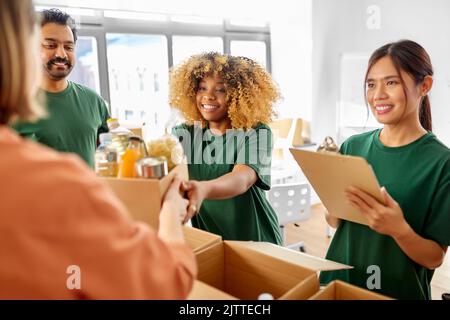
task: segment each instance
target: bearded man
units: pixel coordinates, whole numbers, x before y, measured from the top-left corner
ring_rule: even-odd
[[[35,123],[19,123],[14,127],[20,135],[27,137],[61,152],[76,153],[93,169],[94,163],[95,151],[98,145],[98,137],[100,133],[108,132],[107,121],[109,113],[106,103],[96,92],[82,85],[66,80],[75,65],[75,52],[77,37],[77,32],[74,19],[67,14],[57,9],[50,9],[42,12],[40,37],[41,53],[41,58],[43,66],[43,80],[41,84],[41,92],[45,95],[48,117]]]

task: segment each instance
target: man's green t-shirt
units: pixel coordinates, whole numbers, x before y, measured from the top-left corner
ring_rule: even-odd
[[[381,186],[385,186],[388,192],[399,204],[406,220],[416,233],[423,237],[434,241],[443,246],[450,246],[450,150],[430,132],[410,144],[399,147],[385,147],[379,139],[380,129],[351,137],[341,146],[341,154],[364,157],[372,167]],[[431,299],[430,284],[434,271],[421,266],[413,261],[405,254],[392,237],[380,234],[366,226],[348,221],[341,220],[325,258],[353,266],[354,270],[344,270],[321,273],[321,283],[325,284],[333,280],[339,279],[398,299]],[[380,276],[378,285],[376,279],[378,271]]]
[[[48,117],[35,123],[18,123],[13,127],[20,135],[31,139],[48,146],[58,151],[78,154],[90,167],[94,168],[94,159],[99,133],[108,132],[107,121],[109,117],[109,112],[105,102],[97,93],[86,87],[69,81],[68,86],[64,91],[56,93],[45,92]]]
[[[239,130],[229,130],[222,136],[214,136],[209,129],[205,128],[183,125],[174,128],[173,134],[180,139],[188,159],[189,178],[193,180],[204,181],[215,179],[231,172],[236,164],[243,164],[249,166],[256,172],[258,180],[250,189],[243,194],[226,200],[205,200],[200,209],[199,214],[192,219],[193,226],[222,236],[224,240],[238,240],[245,241],[249,240],[270,242],[276,244],[282,244],[282,239],[279,229],[277,216],[266,198],[265,191],[270,189],[270,176],[272,145],[272,134],[270,128],[266,125],[260,124],[255,128],[247,131]]]

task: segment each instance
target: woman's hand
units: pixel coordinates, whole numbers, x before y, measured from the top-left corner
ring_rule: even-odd
[[[346,191],[346,195],[352,206],[357,209],[367,217],[369,223],[369,227],[379,233],[391,236],[396,239],[406,234],[410,231],[410,227],[404,217],[402,210],[399,205],[388,193],[385,188],[381,188],[381,193],[385,200],[385,204],[381,203],[372,196],[365,192],[355,187],[349,187]]]
[[[342,220],[338,218],[330,215],[330,213],[325,208],[325,218],[329,226],[335,229],[337,229],[340,223],[340,220]]]
[[[187,208],[190,202],[182,197],[182,188],[181,190],[182,180],[176,175],[165,195],[159,217],[159,227],[158,234],[161,239],[168,242],[184,243],[184,237],[182,229],[181,221],[183,221],[187,213]]]
[[[256,173],[253,169],[246,165],[238,165],[240,164],[234,166],[233,171],[213,180],[203,181],[190,181],[183,184],[183,191],[187,193],[189,200],[189,206],[187,215],[183,222],[185,223],[198,213],[202,204],[205,199],[214,200],[220,200],[229,199],[245,193],[256,183],[258,178]]]
[[[206,183],[198,181],[191,181],[183,183],[182,187],[184,192],[186,192],[189,200],[189,205],[186,216],[183,221],[183,224],[187,223],[190,219],[196,215],[199,211],[203,201],[207,198],[207,190]]]
[[[183,198],[182,180],[176,175],[165,195],[163,200],[161,213],[172,215],[177,217],[179,222],[183,221],[187,213],[189,202],[188,200]]]

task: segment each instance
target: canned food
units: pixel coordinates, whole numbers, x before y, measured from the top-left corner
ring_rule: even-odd
[[[135,165],[137,174],[137,176],[141,178],[152,179],[158,179],[163,177],[168,174],[168,165],[167,161],[165,157],[151,158],[153,157],[146,157],[136,161]]]

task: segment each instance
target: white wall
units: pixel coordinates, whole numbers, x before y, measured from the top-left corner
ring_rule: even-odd
[[[370,54],[377,48],[386,43],[404,38],[408,38],[421,44],[430,54],[435,69],[435,83],[430,96],[433,121],[433,131],[445,144],[450,145],[450,1],[446,0],[341,0],[313,0],[313,62],[312,66],[313,74],[313,91],[312,128],[313,139],[317,142],[322,141],[326,135],[336,136],[336,104],[339,100],[340,76],[339,64],[341,53],[363,52]],[[377,5],[381,10],[381,28],[377,30],[369,30],[366,25],[369,15],[365,12],[370,5]],[[363,95],[363,82],[361,78],[361,95]]]
[[[312,117],[312,84],[311,80],[312,66],[312,0],[231,0],[221,3],[206,3],[202,0],[174,0],[158,1],[136,0],[34,0],[34,4],[45,5],[68,6],[87,8],[116,9],[155,12],[170,14],[179,14],[226,18],[239,18],[255,20],[269,21],[271,25],[272,71],[274,78],[279,85],[284,99],[277,105],[277,111],[280,118],[288,117],[293,118],[299,117],[310,121]]]
[[[271,16],[271,33],[272,73],[275,80],[279,85],[283,96],[283,99],[278,108],[278,114],[280,118],[301,118],[311,121],[312,115],[312,83],[311,79],[312,69],[312,4],[313,0],[283,0],[278,3]]]
[[[119,10],[123,10],[169,14],[192,15],[209,17],[232,18],[242,18],[267,19],[275,12],[277,12],[279,7],[283,7],[285,2],[291,2],[294,0],[281,0],[275,7],[271,1],[265,0],[228,0],[225,2],[207,2],[203,0],[163,0],[159,1],[151,0],[32,0],[36,4],[44,5],[67,6],[85,8],[89,8]]]

